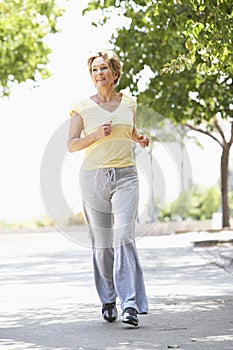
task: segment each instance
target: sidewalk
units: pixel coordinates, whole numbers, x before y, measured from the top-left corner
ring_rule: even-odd
[[[233,238],[233,232],[217,234],[199,233],[190,233],[165,236],[143,236],[136,241],[143,269],[149,304],[149,315],[140,315],[140,329],[128,328],[119,320],[110,324],[102,320],[100,304],[94,287],[92,269],[92,255],[91,250],[75,243],[61,234],[62,233],[0,234],[0,252],[1,256],[0,269],[0,309],[0,350],[139,350],[143,349],[150,350],[180,349],[187,350],[233,350],[233,276],[231,271],[227,272],[226,262],[220,267],[219,256],[227,253],[231,260],[232,244],[228,241]],[[218,239],[214,246],[205,242]]]

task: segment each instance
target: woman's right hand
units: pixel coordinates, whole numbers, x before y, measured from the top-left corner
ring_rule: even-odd
[[[98,140],[105,137],[110,135],[112,132],[112,121],[111,121],[108,123],[103,124],[94,132],[95,136],[95,139]]]

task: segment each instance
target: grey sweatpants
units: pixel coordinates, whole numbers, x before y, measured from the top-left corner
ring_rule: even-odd
[[[117,295],[120,300],[122,309],[129,307],[134,307],[140,313],[148,313],[148,307],[142,270],[140,264],[135,243],[134,229],[138,206],[139,193],[138,174],[135,166],[120,168],[102,168],[95,170],[88,170],[81,168],[80,173],[80,188],[83,200],[83,204],[86,217],[89,227],[92,240],[93,254],[93,260],[95,283],[98,294],[102,303],[111,303],[116,301]]]

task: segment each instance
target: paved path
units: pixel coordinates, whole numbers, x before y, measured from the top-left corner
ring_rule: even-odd
[[[137,243],[145,278],[150,310],[149,314],[140,316],[140,329],[127,328],[120,320],[110,324],[101,319],[100,305],[93,283],[91,250],[75,243],[61,234],[54,233],[30,234],[0,234],[0,310],[0,350],[7,350],[112,350],[163,350],[167,349],[202,350],[233,350],[233,275],[217,265],[212,253],[211,247],[194,246],[193,242],[204,240],[201,235],[185,234],[153,237],[145,236],[139,239]]]

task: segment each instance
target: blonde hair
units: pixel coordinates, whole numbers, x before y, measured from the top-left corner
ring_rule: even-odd
[[[99,57],[103,57],[104,60],[108,63],[111,70],[115,75],[116,72],[118,76],[117,77],[114,82],[114,85],[117,85],[119,82],[120,78],[122,74],[122,67],[119,56],[117,54],[110,50],[104,50],[93,54],[87,58],[87,63],[90,74],[92,73],[92,64],[95,58]]]

